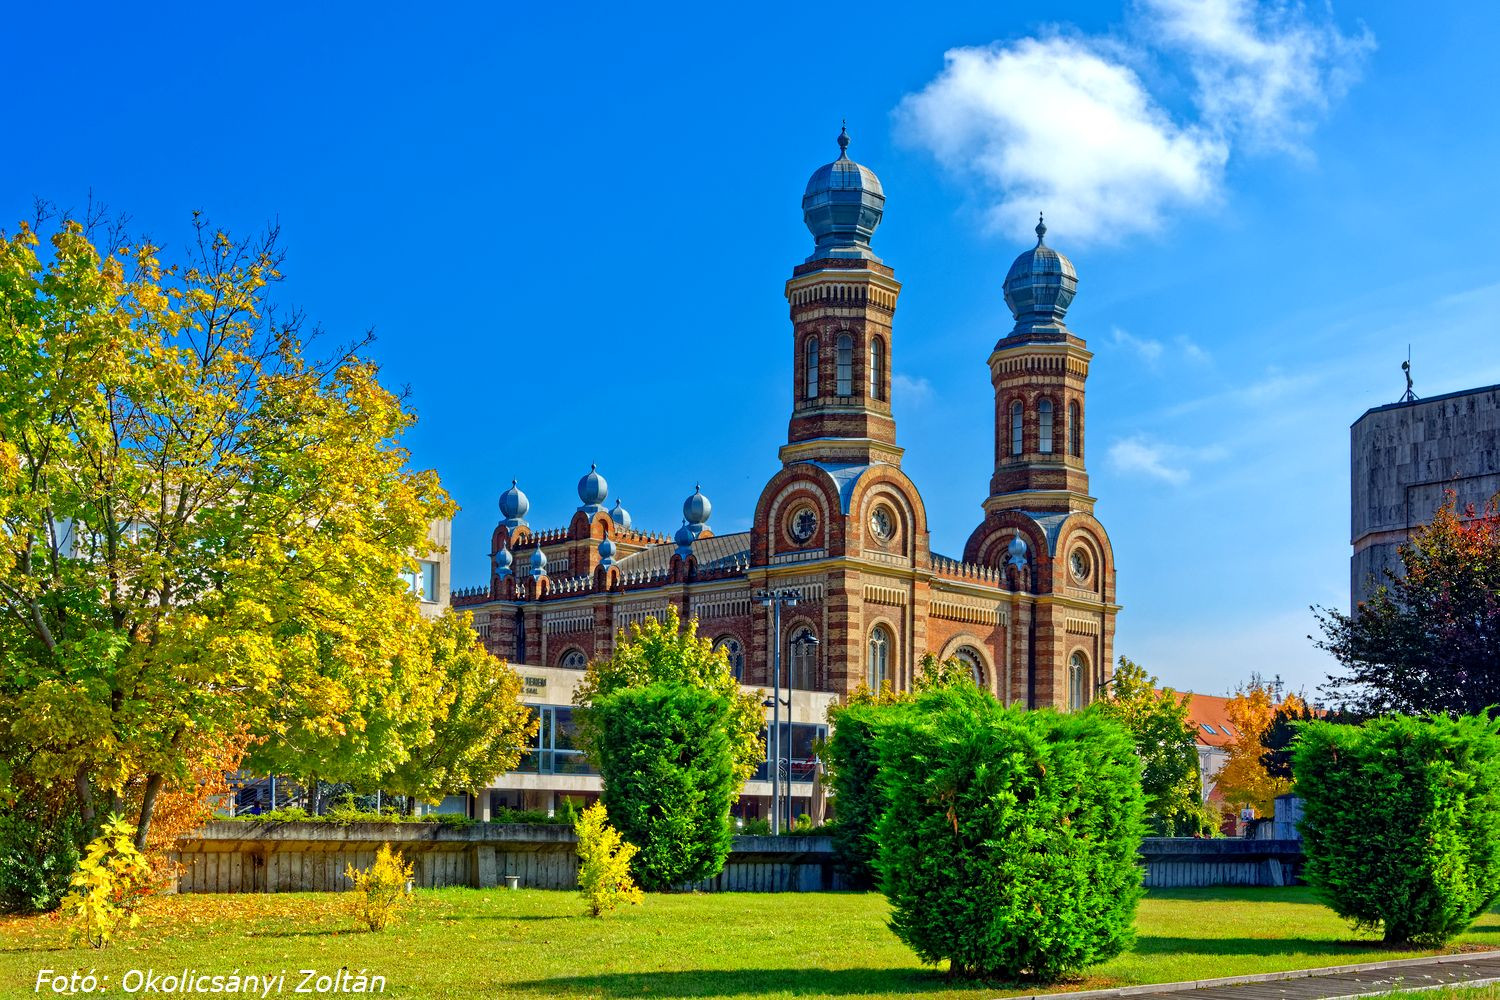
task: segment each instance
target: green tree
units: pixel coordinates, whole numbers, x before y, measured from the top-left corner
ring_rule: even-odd
[[[1330,677],[1323,690],[1328,699],[1369,717],[1395,712],[1472,714],[1500,707],[1500,495],[1482,510],[1458,508],[1451,490],[1429,524],[1416,529],[1399,549],[1404,573],[1389,573],[1373,595],[1348,616],[1332,608],[1314,608],[1324,636],[1317,644],[1341,663],[1344,672]]]
[[[837,820],[831,833],[847,883],[854,889],[874,888],[878,875],[875,864],[878,847],[875,832],[885,806],[878,781],[879,764],[875,748],[875,733],[880,721],[913,702],[918,692],[973,684],[967,666],[955,657],[942,662],[931,651],[922,656],[914,678],[914,692],[897,692],[885,681],[877,691],[861,683],[844,703],[830,705],[827,716],[831,731],[828,739],[817,748],[834,795]]]
[[[32,787],[68,787],[87,830],[123,805],[127,785],[140,789],[134,812],[137,844],[144,844],[159,794],[172,781],[186,781],[215,737],[245,731],[262,761],[290,752],[315,756],[343,775],[374,779],[411,751],[404,740],[441,706],[441,681],[417,655],[421,619],[401,577],[428,548],[428,523],[454,511],[432,472],[411,471],[398,439],[415,418],[353,346],[312,356],[299,314],[275,309],[265,294],[282,275],[277,233],[237,241],[198,218],[184,263],[166,266],[153,244],[111,238],[101,249],[83,224],[67,219],[52,234],[45,260],[32,225],[0,236],[0,647],[0,799],[13,799]]]
[[[381,785],[397,794],[434,803],[449,794],[478,791],[497,775],[513,770],[538,730],[538,719],[520,700],[522,685],[520,676],[504,662],[488,653],[473,630],[469,613],[456,613],[449,609],[428,624],[427,648],[421,654],[443,678],[440,696],[442,711],[426,728],[426,733],[413,733],[408,740],[415,748]]]
[[[1437,714],[1422,718],[1399,715],[1374,719],[1359,727],[1319,721],[1302,722],[1293,753],[1298,792],[1303,800],[1304,877],[1335,912],[1363,927],[1383,930],[1385,941],[1438,947],[1462,931],[1500,897],[1500,723],[1481,714],[1455,718]]]
[[[602,803],[595,802],[576,817],[574,828],[578,841],[579,870],[577,877],[581,894],[588,904],[591,916],[598,917],[615,909],[622,901],[637,905],[643,901],[643,895],[630,876],[630,864],[638,849],[623,840],[620,835],[607,821],[607,812]]]
[[[927,963],[948,959],[953,975],[1013,981],[1023,976],[1049,982],[1121,953],[1131,940],[1135,907],[1142,893],[1138,852],[1142,830],[1139,758],[1124,727],[1098,712],[1065,713],[1004,707],[978,688],[957,686],[928,692],[878,726],[876,740],[886,807],[878,828],[881,887],[892,904],[891,928]]]
[[[733,842],[728,813],[743,783],[736,775],[733,736],[728,720],[732,707],[727,697],[717,692],[670,681],[619,689],[597,697],[589,711],[596,734],[590,753],[603,781],[601,800],[623,838],[640,848],[631,865],[643,889],[662,890],[716,876],[722,869]]]
[[[767,759],[763,734],[766,724],[761,698],[741,691],[724,650],[714,650],[711,641],[697,637],[697,619],[690,619],[684,628],[675,606],[668,605],[663,621],[652,617],[630,627],[628,635],[622,634],[610,658],[590,663],[573,697],[580,749],[590,752],[596,727],[591,724],[591,705],[600,697],[621,689],[661,682],[679,683],[721,694],[729,701],[730,711],[726,721],[734,749],[736,778],[742,783]]]
[[[632,865],[643,888],[655,890],[711,877],[721,870],[732,841],[728,811],[746,779],[766,756],[761,734],[766,721],[759,697],[742,693],[724,652],[697,636],[695,620],[683,628],[674,608],[669,607],[664,621],[649,618],[620,639],[611,658],[591,664],[574,698],[578,743],[599,770],[604,785],[602,800],[621,835],[639,848]]]
[[[1157,690],[1157,679],[1139,665],[1121,655],[1112,679],[1108,698],[1098,703],[1100,713],[1121,723],[1130,732],[1142,765],[1142,783],[1148,827],[1157,836],[1214,836],[1218,831],[1218,816],[1203,800],[1196,737],[1188,717],[1191,694],[1178,695],[1170,688]]]

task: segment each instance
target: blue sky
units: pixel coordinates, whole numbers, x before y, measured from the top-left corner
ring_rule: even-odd
[[[1310,604],[1348,604],[1349,424],[1367,408],[1396,400],[1409,343],[1419,395],[1500,382],[1500,212],[1494,194],[1500,127],[1493,53],[1500,38],[1500,6],[1475,3],[1415,15],[1402,3],[1289,6],[1145,0],[1055,7],[1064,20],[1031,20],[1013,4],[794,6],[490,5],[416,15],[410,6],[204,5],[185,8],[29,5],[6,16],[7,92],[19,122],[0,168],[0,225],[29,217],[34,196],[79,207],[91,191],[169,249],[186,241],[194,208],[236,232],[279,220],[290,255],[281,293],[341,339],[373,327],[387,383],[408,386],[422,421],[407,440],[417,465],[435,467],[460,505],[453,558],[458,584],[483,581],[497,495],[516,477],[533,501],[533,524],[562,524],[576,505],[575,481],[595,462],[641,526],[673,531],[695,480],[714,501],[716,530],[743,530],[786,432],[791,351],[782,283],[811,247],[798,204],[808,174],[835,155],[839,119],[848,118],[853,156],[879,173],[889,200],[874,246],[905,284],[893,342],[894,402],[906,468],[925,493],[935,551],[957,553],[981,514],[992,450],[992,398],[985,357],[1010,324],[1000,284],[1039,210],[1046,210],[1051,244],[1072,256],[1081,279],[1069,322],[1096,353],[1089,385],[1089,464],[1099,512],[1116,548],[1121,603],[1117,647],[1175,686],[1222,694],[1256,670],[1313,689],[1329,665],[1307,640]]]

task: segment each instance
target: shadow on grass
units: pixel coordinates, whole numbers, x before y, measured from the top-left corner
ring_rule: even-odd
[[[788,994],[792,996],[890,994],[905,995],[972,990],[989,997],[997,990],[1022,989],[1034,992],[1049,988],[1036,984],[992,983],[951,979],[936,970],[855,968],[849,969],[779,969],[692,970],[571,976],[507,983],[509,995],[543,997],[579,994],[603,997],[702,998]],[[1064,984],[1055,989],[1069,989]]]
[[[1358,955],[1374,950],[1394,950],[1378,939],[1356,939],[1334,940],[1288,937],[1266,938],[1202,938],[1138,935],[1132,951],[1139,955],[1182,954],[1228,956],[1268,956],[1296,954],[1342,956]]]

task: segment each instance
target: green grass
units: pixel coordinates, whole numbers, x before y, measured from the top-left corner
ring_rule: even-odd
[[[0,997],[32,997],[39,968],[89,970],[112,977],[108,995],[121,996],[119,977],[131,968],[197,969],[207,973],[288,969],[284,996],[291,996],[298,968],[367,970],[387,976],[386,996],[425,998],[823,997],[844,1000],[881,997],[986,998],[1038,991],[1035,987],[956,986],[938,970],[922,966],[886,926],[887,903],[875,894],[759,894],[659,895],[598,920],[586,917],[579,897],[567,892],[448,889],[421,893],[402,924],[382,934],[357,933],[346,911],[347,897],[319,894],[162,897],[154,902],[142,926],[103,953],[66,947],[66,929],[56,918],[0,918]],[[1393,951],[1355,933],[1304,888],[1175,890],[1151,892],[1139,908],[1135,949],[1056,989],[1084,989],[1294,969],[1430,954]],[[1490,913],[1453,944],[1450,950],[1500,947],[1500,914]]]

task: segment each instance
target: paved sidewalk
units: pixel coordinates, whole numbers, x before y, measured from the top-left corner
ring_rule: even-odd
[[[1345,1000],[1387,993],[1398,990],[1430,990],[1452,985],[1476,987],[1500,983],[1500,950],[1378,962],[1177,983],[1147,985],[1019,998],[1010,1000],[1099,1000],[1128,997],[1132,1000]]]

